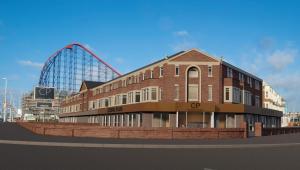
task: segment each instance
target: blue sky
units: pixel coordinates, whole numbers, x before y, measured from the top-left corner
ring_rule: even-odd
[[[31,90],[37,83],[41,66],[50,55],[67,44],[74,42],[78,42],[87,46],[103,59],[121,72],[124,73],[181,50],[192,48],[198,48],[218,57],[222,56],[228,61],[266,80],[287,99],[289,111],[300,111],[299,100],[300,91],[297,87],[300,85],[299,54],[300,43],[299,2],[295,1],[253,1],[217,1],[213,0],[205,1],[165,1],[161,0],[121,1],[77,1],[39,0],[35,1],[9,0],[0,0],[0,77],[8,77],[10,91],[17,94]],[[1,90],[4,84],[1,80]]]

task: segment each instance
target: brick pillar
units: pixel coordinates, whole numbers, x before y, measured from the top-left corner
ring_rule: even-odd
[[[255,136],[257,137],[258,136],[262,136],[262,123],[260,122],[255,122]]]
[[[240,127],[244,129],[244,138],[247,138],[248,136],[248,129],[247,122],[242,122],[240,126]]]

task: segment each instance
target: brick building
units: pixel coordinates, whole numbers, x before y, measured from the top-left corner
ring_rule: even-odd
[[[280,127],[280,119],[283,112],[262,108],[262,80],[255,76],[226,62],[211,56],[196,49],[180,52],[126,74],[107,82],[83,82],[79,92],[76,94],[68,97],[61,105],[60,118],[60,122],[78,122],[97,123],[103,126],[124,127],[188,127],[211,128],[232,128],[239,127],[243,122],[247,122],[249,131],[254,131],[254,122],[262,122],[264,127]]]

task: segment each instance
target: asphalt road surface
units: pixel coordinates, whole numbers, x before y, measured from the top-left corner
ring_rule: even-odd
[[[128,169],[133,170],[193,170],[247,170],[270,169],[287,170],[291,169],[300,170],[300,145],[268,147],[246,148],[230,148],[222,149],[218,148],[200,149],[148,149],[92,148],[65,147],[49,146],[35,146],[4,144],[0,144],[0,170],[12,169],[33,170],[37,169],[46,170],[63,170],[68,169],[77,170],[99,169],[108,170],[113,169],[120,170],[124,170]],[[300,143],[300,134],[283,135],[257,138],[228,140],[182,140],[178,141],[162,140],[123,140],[105,139],[83,138],[74,138],[60,137],[42,136],[36,135],[14,124],[0,124],[0,140],[18,140],[50,142],[93,143],[124,143],[130,144],[134,143],[153,144],[173,144],[186,145],[190,144],[207,145],[218,145],[226,144],[230,145],[239,144],[256,145],[254,144],[295,143]]]

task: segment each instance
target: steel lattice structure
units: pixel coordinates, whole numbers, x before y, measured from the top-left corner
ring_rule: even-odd
[[[39,80],[39,86],[48,87],[54,87],[60,91],[75,92],[79,92],[78,91],[83,80],[94,81],[98,81],[105,82],[115,78],[121,75],[121,74],[94,54],[94,53],[82,45],[77,43],[73,43],[64,47],[56,52],[51,56],[48,59],[45,63],[42,69]]]

